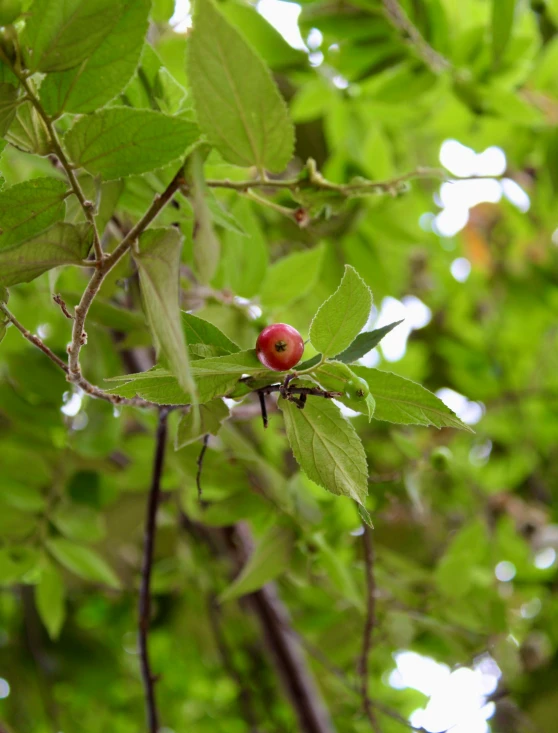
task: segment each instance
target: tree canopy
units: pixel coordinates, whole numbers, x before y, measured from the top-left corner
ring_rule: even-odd
[[[554,733],[558,673],[557,522],[558,449],[558,1],[547,0],[303,0],[297,5],[277,0],[195,0],[184,25],[173,0],[3,0],[0,9],[0,733],[180,733],[363,732]],[[290,324],[304,339],[303,359],[288,363],[291,330],[269,341],[289,368],[270,370],[255,345],[262,328]]]

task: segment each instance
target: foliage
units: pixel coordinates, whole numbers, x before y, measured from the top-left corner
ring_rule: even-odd
[[[11,733],[70,731],[129,733],[144,729],[144,696],[148,704],[148,729],[204,731],[401,731],[428,699],[414,689],[395,689],[389,682],[396,651],[410,649],[448,665],[477,665],[490,654],[500,668],[493,731],[553,730],[558,668],[555,522],[557,379],[558,7],[556,1],[378,0],[342,3],[305,0],[297,23],[310,52],[294,50],[251,4],[235,0],[196,0],[190,32],[172,30],[170,0],[27,0],[4,7],[0,43],[0,568],[1,673],[12,689],[0,703],[0,727]],[[494,202],[468,206],[465,188],[437,166],[441,144],[453,139],[479,152],[498,144],[508,157]],[[272,322],[290,323],[307,339],[303,362],[288,373],[270,372],[257,359],[254,348],[258,333]],[[437,204],[448,206],[462,190],[467,222],[453,237],[432,225]],[[392,360],[387,344],[407,328],[405,355]],[[470,408],[458,416],[441,400],[443,388]],[[428,324],[413,322],[412,303],[430,309]],[[517,208],[519,185],[531,200],[528,213]],[[395,298],[406,318],[384,316]],[[484,177],[467,156],[470,177]]]

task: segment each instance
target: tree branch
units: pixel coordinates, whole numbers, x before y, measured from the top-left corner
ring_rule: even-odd
[[[319,691],[309,670],[303,654],[297,642],[286,629],[291,627],[288,611],[278,596],[274,584],[270,583],[245,598],[258,619],[267,645],[278,673],[298,719],[301,733],[332,733],[333,726]],[[239,523],[229,534],[229,540],[237,555],[237,568],[242,567],[250,554],[252,541],[247,527]]]
[[[160,498],[160,490],[167,436],[167,424],[168,408],[160,408],[153,467],[152,481],[148,499],[145,526],[142,568],[138,610],[139,642],[139,649],[141,669],[144,688],[147,720],[149,733],[157,733],[159,729],[158,714],[154,689],[156,678],[151,671],[148,648],[148,637],[150,624],[151,602],[151,579],[156,527],[156,517],[158,505]]]
[[[6,317],[20,332],[26,340],[39,349],[60,368],[65,372],[69,381],[80,388],[87,394],[93,397],[107,401],[115,405],[122,405],[149,408],[159,408],[164,407],[168,410],[177,409],[184,406],[162,406],[157,403],[150,402],[139,397],[125,398],[115,394],[108,393],[96,386],[92,384],[80,374],[70,379],[69,368],[39,337],[33,334],[21,324],[4,303],[0,303],[0,309]]]
[[[418,54],[433,73],[438,74],[442,73],[451,69],[452,65],[448,60],[430,46],[416,27],[410,20],[397,0],[382,0],[383,5],[387,16],[392,25],[406,37],[416,50]]]
[[[18,329],[25,339],[41,350],[44,354],[67,374],[68,372],[68,367],[41,339],[33,334],[20,323],[7,307],[4,303],[0,302],[0,309],[11,323]]]
[[[69,348],[69,379],[77,383],[81,377],[79,358],[81,347],[87,342],[84,327],[88,312],[92,303],[98,292],[106,275],[116,264],[165,206],[169,203],[180,186],[184,182],[182,165],[163,193],[156,196],[148,210],[140,220],[128,233],[112,253],[106,257],[94,273],[79,303],[75,308],[75,317],[72,332],[72,341]]]
[[[369,659],[372,648],[373,633],[376,622],[375,613],[374,549],[371,528],[364,526],[363,540],[366,575],[366,614],[362,645],[362,649],[358,667],[361,680],[360,686],[363,708],[375,733],[382,733],[369,694]]]
[[[93,202],[87,200],[71,165],[67,158],[50,117],[45,111],[30,85],[28,79],[14,68],[13,72],[17,75],[24,89],[29,100],[46,126],[51,141],[52,147],[61,165],[65,172],[72,189],[84,213],[86,220],[92,225],[94,236],[94,247],[97,263],[99,266],[103,258],[103,253],[101,245],[95,217],[95,206]]]
[[[440,168],[419,167],[414,170],[397,177],[382,181],[359,180],[344,184],[335,183],[325,179],[317,169],[315,162],[310,158],[298,177],[289,179],[257,179],[240,181],[208,179],[205,184],[210,188],[227,188],[243,193],[255,188],[290,190],[296,192],[302,190],[314,189],[334,192],[345,197],[349,197],[359,193],[365,194],[376,193],[394,194],[404,190],[404,184],[408,181],[421,178],[446,179],[448,174]]]

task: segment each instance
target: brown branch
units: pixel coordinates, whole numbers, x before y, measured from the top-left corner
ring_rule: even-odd
[[[53,300],[60,308],[65,317],[69,319],[69,320],[73,320],[74,316],[68,311],[67,305],[63,299],[60,294],[53,294]]]
[[[108,393],[89,382],[80,374],[70,379],[68,366],[38,337],[25,328],[11,312],[4,303],[0,303],[0,309],[6,317],[20,332],[26,340],[39,349],[52,361],[65,372],[69,381],[81,389],[87,394],[93,397],[107,401],[115,405],[121,405],[159,409],[163,406],[168,410],[173,409],[178,409],[182,406],[164,406],[143,399],[139,397],[125,398],[115,394]]]
[[[374,549],[371,528],[364,526],[363,540],[366,575],[366,614],[361,653],[358,669],[361,680],[360,686],[363,708],[375,733],[382,733],[369,694],[369,659],[372,649],[374,628],[376,623],[375,612],[375,590],[374,567]]]
[[[158,716],[154,689],[156,678],[151,670],[148,647],[148,637],[150,624],[151,604],[151,579],[156,528],[156,518],[158,505],[160,498],[160,490],[167,436],[167,420],[168,412],[167,408],[160,408],[159,413],[153,468],[152,481],[147,504],[144,539],[142,568],[138,610],[139,646],[140,663],[145,695],[146,711],[149,733],[157,733],[159,729]]]
[[[345,197],[349,197],[359,193],[378,193],[393,194],[402,190],[402,184],[414,179],[420,178],[447,179],[447,173],[439,168],[420,167],[394,178],[381,181],[361,180],[355,181],[345,184],[336,183],[325,179],[317,169],[314,161],[310,158],[298,177],[289,179],[256,179],[241,181],[234,181],[227,179],[208,179],[205,184],[210,188],[225,188],[235,190],[241,193],[245,193],[255,188],[289,190],[295,192],[305,189],[316,189],[334,192]],[[296,210],[293,210],[293,216],[296,216]]]
[[[309,669],[306,660],[298,643],[286,629],[291,627],[288,611],[277,594],[274,584],[270,583],[246,597],[246,601],[259,621],[265,640],[276,668],[292,706],[297,716],[301,733],[332,733],[333,727],[329,714]],[[229,543],[236,555],[237,568],[242,567],[249,557],[252,543],[248,528],[239,523],[233,530],[228,530]]]
[[[44,354],[67,374],[68,372],[68,367],[41,339],[33,334],[20,323],[7,307],[4,303],[0,302],[0,309],[11,323],[18,329],[25,339],[41,350]]]
[[[265,399],[265,394],[259,390],[257,392],[260,404],[261,415],[264,429],[268,428],[268,420],[267,407]]]
[[[94,299],[98,292],[106,275],[130,248],[143,232],[162,210],[171,200],[183,181],[183,164],[163,193],[157,195],[148,210],[140,220],[128,233],[112,253],[106,257],[94,273],[79,303],[75,308],[75,318],[72,333],[72,340],[69,350],[69,362],[71,380],[77,382],[81,376],[79,357],[81,347],[87,342],[84,327],[88,312]]]
[[[71,187],[84,213],[86,219],[93,228],[95,256],[98,264],[102,261],[103,255],[95,217],[95,206],[92,201],[87,200],[73,169],[63,149],[54,126],[51,118],[45,111],[33,90],[26,77],[19,72],[16,68],[11,68],[18,77],[26,93],[28,99],[36,110],[45,125],[49,135],[52,147],[61,165],[65,172]]]
[[[415,49],[418,54],[433,73],[439,74],[452,69],[452,64],[443,56],[432,48],[426,41],[420,32],[408,17],[403,9],[397,0],[382,0],[386,15],[391,23],[409,42]]]

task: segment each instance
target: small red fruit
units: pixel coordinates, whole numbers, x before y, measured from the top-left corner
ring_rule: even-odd
[[[304,349],[304,343],[299,331],[287,324],[280,323],[268,326],[262,330],[257,339],[256,348],[257,357],[262,364],[273,371],[286,371],[295,366],[301,359]]]

